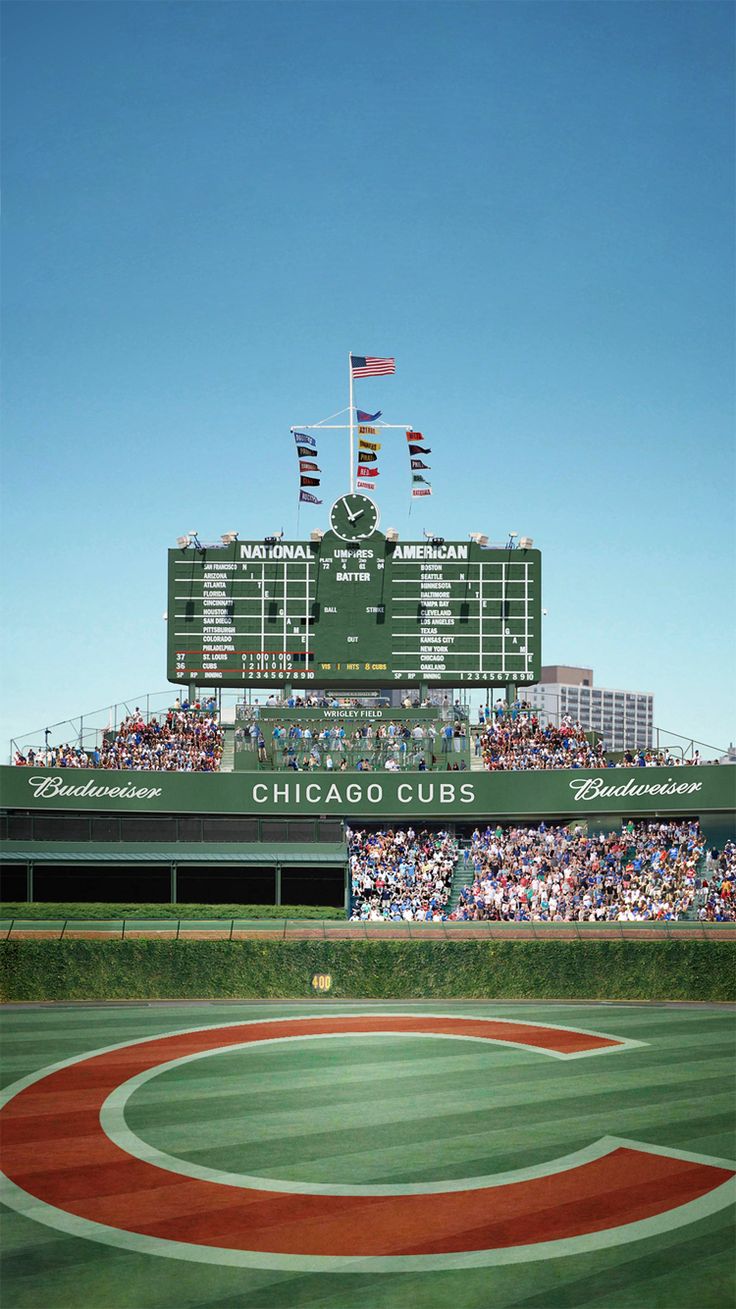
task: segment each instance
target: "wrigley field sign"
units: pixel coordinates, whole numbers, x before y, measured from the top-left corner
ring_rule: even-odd
[[[306,815],[332,815],[356,818],[443,819],[448,821],[500,817],[546,817],[580,815],[692,814],[733,811],[736,806],[736,767],[726,766],[510,772],[328,774],[304,776],[293,772],[213,774],[1,767],[0,772],[1,801],[5,808],[26,810],[121,811],[132,813],[202,813]]]

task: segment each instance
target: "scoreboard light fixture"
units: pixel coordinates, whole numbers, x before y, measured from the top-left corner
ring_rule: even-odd
[[[474,541],[479,547],[487,547],[489,538],[485,533],[473,532],[469,534],[470,540]]]
[[[519,539],[519,548],[524,549],[531,549],[533,546],[533,538],[524,536]]]
[[[229,545],[237,541],[239,533],[236,531],[229,531],[221,534],[221,540],[224,545]]]
[[[515,541],[518,536],[519,535],[517,531],[510,531],[508,535],[508,539],[506,547],[507,549],[511,549],[515,548]]]
[[[181,548],[187,548],[189,544],[189,536],[181,536],[177,538],[177,545]]]
[[[433,545],[441,545],[445,543],[445,538],[434,534],[424,529],[423,534],[428,541]]]
[[[310,532],[310,541],[314,544],[318,544],[323,540],[324,532],[320,529],[315,529]]]
[[[391,527],[386,530],[386,541],[392,543],[396,543],[399,539],[399,531],[395,528]]]
[[[264,537],[264,544],[269,545],[274,545],[283,539],[284,533],[283,528],[277,533]]]
[[[205,548],[200,541],[196,530],[192,530],[187,534],[186,538],[178,538],[178,544],[182,545],[182,541],[186,541],[186,544],[194,547],[200,555],[205,552]]]

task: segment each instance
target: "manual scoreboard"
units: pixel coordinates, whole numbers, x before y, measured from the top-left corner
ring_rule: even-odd
[[[235,686],[313,683],[317,686],[388,686],[392,684],[532,684],[540,677],[541,561],[535,549],[486,549],[471,541],[391,542],[375,529],[361,538],[349,538],[347,524],[340,535],[331,529],[318,541],[236,541],[225,547],[186,548],[169,551],[168,679],[175,682]]]

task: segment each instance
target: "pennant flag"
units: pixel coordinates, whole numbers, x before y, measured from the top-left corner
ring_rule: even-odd
[[[358,431],[359,436],[377,436],[381,434],[381,429],[376,428],[369,426],[359,426]]]
[[[321,472],[318,465],[312,461],[300,460],[299,467],[301,473],[316,472]]]
[[[374,484],[357,480],[355,485],[366,490],[372,491],[376,491]]]
[[[369,463],[376,462],[379,456],[374,452],[361,449],[358,455],[359,460],[363,463]]]
[[[305,458],[312,459],[317,457],[317,450],[309,447],[298,446],[297,449],[298,458]]]
[[[371,423],[382,417],[382,410],[374,414],[370,414],[358,409],[356,411],[358,423]]]
[[[395,358],[357,356],[350,354],[350,361],[352,378],[391,374],[395,373]]]
[[[418,459],[411,459],[411,470],[418,469],[428,470],[429,466],[425,464],[422,460]]]
[[[431,486],[424,489],[412,489],[412,496],[414,497],[427,496],[432,494]]]
[[[305,476],[301,476],[300,481],[301,487],[310,486],[320,486],[320,478]]]
[[[409,443],[425,440],[421,432],[414,431],[411,429],[406,430],[406,438]]]
[[[416,474],[416,473],[412,475],[412,482],[416,484],[416,483],[420,483],[426,485],[430,485],[427,481],[421,474]]]
[[[296,444],[300,444],[308,445],[314,448],[317,446],[317,442],[315,438],[308,434],[297,432],[293,433]]]
[[[323,501],[307,491],[301,490],[299,497],[300,502],[304,502],[319,505],[323,504]]]
[[[369,468],[359,464],[357,471],[358,477],[369,478],[377,477],[380,471],[376,468]]]
[[[362,450],[379,451],[382,447],[382,443],[374,442],[369,442],[363,439],[359,439],[359,448]]]
[[[420,454],[427,454],[431,453],[431,448],[413,444],[409,446],[410,456],[413,457]]]

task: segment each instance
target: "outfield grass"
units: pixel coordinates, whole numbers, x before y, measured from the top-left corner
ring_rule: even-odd
[[[408,1035],[321,1038],[226,1052],[173,1067],[140,1086],[127,1102],[126,1123],[149,1147],[208,1168],[311,1184],[396,1185],[476,1177],[540,1164],[578,1150],[607,1134],[723,1159],[734,1157],[734,1011],[724,1007],[634,1005],[459,1003],[436,1000],[427,1005],[350,1003],[58,1006],[4,1012],[2,1081],[6,1085],[53,1062],[109,1045],[204,1025],[322,1012],[434,1013],[500,1017],[583,1028],[647,1043],[623,1053],[562,1062],[526,1049]],[[3,1301],[14,1309],[175,1309],[405,1309],[504,1309],[522,1305],[529,1309],[694,1309],[720,1309],[733,1303],[733,1217],[726,1211],[656,1237],[542,1262],[425,1273],[337,1274],[201,1265],[125,1251],[55,1231],[13,1211],[5,1217]]]

